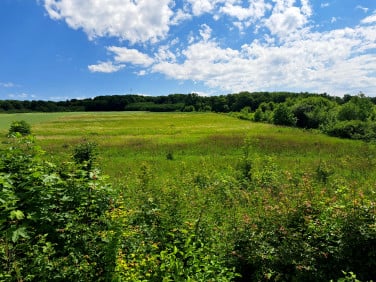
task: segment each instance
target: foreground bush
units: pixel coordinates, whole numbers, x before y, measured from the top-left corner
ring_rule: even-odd
[[[279,218],[277,222],[275,215],[271,214],[266,218],[253,222],[251,226],[247,226],[238,236],[235,249],[237,269],[246,278],[241,281],[259,281],[263,280],[280,281],[328,281],[332,279],[336,281],[343,276],[343,272],[355,272],[361,281],[369,281],[375,278],[376,272],[375,268],[376,262],[376,242],[375,215],[363,206],[357,206],[352,210],[339,209],[335,211],[321,207],[312,206],[309,201],[301,206],[284,215],[279,214]]]
[[[57,166],[51,163],[43,161],[41,157],[43,153],[34,143],[32,138],[10,138],[11,145],[8,149],[1,151],[0,168],[0,280],[11,281],[104,281],[112,275],[114,267],[114,260],[110,242],[104,240],[104,236],[110,229],[109,221],[105,214],[111,207],[110,189],[96,172],[92,171],[89,179],[86,172],[73,163],[68,163]]]

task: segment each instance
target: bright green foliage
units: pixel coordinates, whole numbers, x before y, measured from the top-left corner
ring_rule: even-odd
[[[39,148],[35,146],[32,138],[12,138],[9,148],[1,152],[0,167],[0,248],[0,280],[13,281],[101,281],[110,276],[114,267],[108,243],[101,238],[109,229],[109,223],[105,214],[111,207],[111,200],[108,186],[103,182],[97,171],[92,171],[89,180],[86,173],[72,163],[63,164],[59,166],[43,161],[41,157],[43,153]]]
[[[272,123],[273,115],[273,111],[275,107],[275,104],[271,102],[268,103],[264,102],[259,105],[254,114],[253,120],[257,122],[267,122]]]
[[[342,106],[338,114],[338,119],[342,121],[347,120],[356,120],[365,121],[371,118],[373,113],[373,108],[374,106],[370,99],[361,94],[361,95],[356,96],[352,97],[350,101]]]
[[[17,133],[22,134],[20,135],[25,136],[31,134],[31,126],[26,121],[22,120],[18,121],[14,121],[12,122],[10,127],[8,133],[9,136],[13,135]]]

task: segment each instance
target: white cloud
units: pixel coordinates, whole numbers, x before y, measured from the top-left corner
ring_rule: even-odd
[[[139,76],[144,76],[148,73],[144,70],[142,70],[137,73],[135,73]]]
[[[240,4],[242,3],[237,4],[230,2],[226,2],[224,6],[220,8],[220,11],[224,14],[229,16],[234,17],[240,21],[248,20],[249,19],[254,20],[262,18],[265,15],[266,11],[271,9],[271,5],[263,0],[253,0],[255,1],[250,1],[248,7],[244,7]]]
[[[159,62],[164,61],[175,62],[176,60],[176,55],[179,53],[175,52],[172,52],[169,45],[162,45],[164,46],[160,46],[157,53],[155,54],[154,55],[154,61],[158,61]],[[172,43],[171,47],[173,45]]]
[[[121,47],[111,46],[106,48],[108,49],[107,50],[115,54],[114,58],[116,62],[121,63],[130,63],[136,65],[145,66],[145,67],[149,66],[153,63],[153,59],[137,50],[138,49],[130,49],[125,47]]]
[[[11,93],[7,95],[10,99],[25,100],[26,100],[31,98],[32,99],[36,97],[35,95],[26,93]]]
[[[265,25],[270,29],[271,33],[283,37],[292,33],[301,28],[308,22],[307,15],[303,14],[301,10],[297,7],[290,7],[280,12],[273,12],[269,19],[265,20]]]
[[[111,62],[100,62],[100,63],[93,65],[89,65],[88,68],[90,72],[94,72],[111,73],[116,72],[120,70],[126,66],[122,64],[116,65],[115,65]]]
[[[363,24],[368,24],[375,23],[376,21],[376,13],[372,15],[367,17],[361,21]]]
[[[183,80],[203,81],[207,86],[232,92],[246,90],[250,91],[291,89],[330,93],[339,95],[351,91],[357,92],[371,90],[376,83],[376,57],[366,52],[376,49],[376,35],[373,31],[375,26],[359,26],[355,28],[348,28],[319,33],[303,31],[292,38],[287,38],[285,42],[279,45],[272,40],[262,42],[255,40],[251,43],[243,45],[241,51],[229,48],[221,48],[216,42],[203,40],[192,44],[182,51],[183,59],[182,63],[160,62],[152,66],[152,71],[162,73],[171,78]]]
[[[65,20],[68,25],[74,29],[81,29],[92,39],[96,37],[111,36],[127,40],[131,43],[142,42],[156,42],[166,36],[168,32],[171,19],[173,12],[170,6],[173,2],[172,0],[141,0],[135,1],[113,0],[87,0],[83,1],[71,0],[44,0],[44,6],[51,18],[55,20]]]
[[[186,12],[181,9],[179,9],[175,14],[172,20],[171,19],[171,24],[173,25],[177,25],[184,21],[189,20],[193,17],[192,16],[191,14]]]
[[[187,0],[187,2],[191,5],[192,9],[192,12],[194,16],[199,16],[205,13],[207,13],[212,12],[218,3],[224,2],[224,0]]]
[[[365,13],[367,13],[369,9],[369,8],[361,6],[362,5],[358,5],[357,7],[356,5],[356,9],[360,9],[361,10]]]
[[[0,86],[6,88],[10,88],[17,87],[17,85],[11,82],[0,82]]]
[[[134,73],[140,76],[160,73],[177,80],[190,80],[200,82],[211,88],[231,92],[245,90],[288,90],[324,92],[339,94],[353,90],[366,92],[376,86],[376,60],[373,52],[376,48],[376,14],[365,17],[356,27],[316,32],[315,27],[323,25],[314,22],[314,15],[310,0],[182,0],[174,6],[174,0],[106,0],[105,5],[103,0],[43,0],[50,17],[57,20],[65,20],[70,27],[84,30],[90,38],[112,36],[122,40],[127,40],[132,44],[143,43],[129,48],[129,42],[112,43],[120,46],[110,46],[106,47],[110,57],[109,61],[87,66],[91,72],[117,72],[127,64],[136,66]],[[220,36],[225,28],[234,30],[234,26],[238,28],[242,36],[242,48],[233,43],[229,49],[227,39]],[[185,29],[189,20],[192,28],[183,34],[171,29]],[[211,22],[199,21],[208,16],[212,16]],[[322,2],[321,8],[330,7],[329,2]],[[223,29],[217,29],[216,22]],[[332,17],[332,22],[336,21],[337,17]]]
[[[202,26],[201,24],[201,29],[199,31],[200,35],[204,41],[208,41],[209,40],[211,36],[212,30],[207,24],[203,24]]]

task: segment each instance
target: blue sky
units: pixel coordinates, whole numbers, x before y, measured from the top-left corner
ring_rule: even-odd
[[[362,92],[369,96],[376,96],[376,0],[329,0],[325,1],[309,0],[102,0],[0,0],[0,99],[37,100],[61,100],[119,94],[166,95],[173,93],[189,93],[194,92],[204,95],[214,95],[248,91],[286,91],[328,93],[332,95],[355,94]]]

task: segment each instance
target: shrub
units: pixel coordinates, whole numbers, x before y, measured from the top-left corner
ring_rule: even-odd
[[[77,164],[83,165],[89,172],[92,168],[97,155],[97,144],[93,142],[91,142],[84,140],[83,142],[79,144],[74,148],[73,157],[73,158]]]
[[[106,215],[111,208],[111,191],[109,187],[96,171],[91,171],[89,179],[87,173],[73,163],[66,163],[58,166],[42,160],[43,151],[38,148],[31,137],[14,138],[10,148],[1,152],[0,167],[0,280],[13,281],[103,281],[112,276],[114,264],[111,241],[110,222]]]
[[[374,140],[376,137],[376,126],[372,122],[368,122],[357,120],[352,120],[350,121],[340,121],[332,124],[324,129],[325,133],[331,136],[343,138],[358,139],[370,141],[368,140]]]
[[[279,104],[275,109],[273,113],[273,123],[277,125],[294,126],[296,125],[296,119],[293,114],[291,110],[284,104]]]
[[[18,121],[13,121],[11,124],[8,134],[8,136],[11,136],[17,133],[19,133],[23,136],[30,135],[31,133],[31,126],[26,121],[22,120]]]

